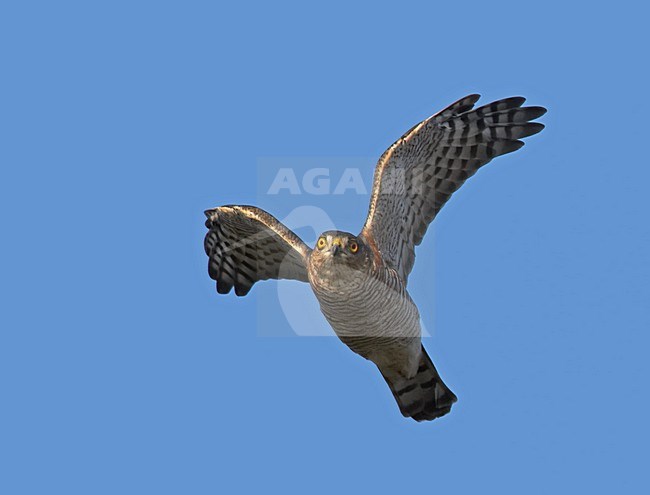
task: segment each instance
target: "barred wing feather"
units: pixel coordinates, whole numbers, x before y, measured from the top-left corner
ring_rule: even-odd
[[[300,238],[270,214],[258,208],[250,206],[223,206],[205,212],[207,217],[206,226],[209,230],[204,241],[205,251],[209,258],[208,265],[209,276],[216,281],[217,292],[227,295],[234,286],[236,295],[245,296],[257,281],[271,279],[291,279],[308,282],[306,259],[311,249]]]
[[[475,109],[473,107],[480,95],[470,95],[459,100],[437,114],[417,124],[389,148],[379,160],[376,169],[368,216],[361,235],[401,277],[405,284],[415,262],[415,247],[421,243],[429,225],[453,193],[482,166],[498,156],[515,151],[523,146],[521,139],[540,132],[544,127],[541,123],[529,122],[545,114],[546,109],[534,106],[522,107],[525,101],[523,97],[506,98]]]

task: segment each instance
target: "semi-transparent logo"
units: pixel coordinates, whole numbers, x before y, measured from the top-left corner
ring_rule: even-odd
[[[273,215],[301,238],[312,249],[321,233],[330,230],[339,230],[358,234],[366,219],[377,159],[366,157],[266,157],[258,159],[258,206]],[[333,331],[320,311],[319,304],[308,283],[290,280],[280,280],[271,282],[258,283],[255,287],[258,303],[258,331],[261,336],[335,336]],[[397,169],[385,176],[383,193],[403,195],[407,185],[401,170]],[[423,324],[423,335],[428,335],[425,329]]]

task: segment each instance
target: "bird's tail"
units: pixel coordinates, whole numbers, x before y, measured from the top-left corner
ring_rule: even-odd
[[[435,419],[449,413],[453,403],[457,402],[457,397],[443,382],[423,346],[417,374],[411,379],[390,377],[383,375],[391,390],[399,406],[401,413],[406,417],[410,417],[417,421],[427,421]]]

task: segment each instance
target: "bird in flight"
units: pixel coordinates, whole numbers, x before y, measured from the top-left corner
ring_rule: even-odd
[[[421,342],[421,329],[418,309],[407,291],[407,282],[415,260],[415,247],[421,243],[429,225],[453,193],[481,167],[496,157],[518,150],[525,144],[520,139],[536,134],[544,128],[543,124],[531,121],[543,115],[547,109],[537,106],[523,106],[525,97],[505,98],[474,109],[479,94],[465,97],[413,127],[384,152],[377,163],[367,219],[359,235],[338,231],[327,231],[320,235],[313,250],[294,233],[270,214],[256,207],[229,205],[207,210],[205,246],[209,276],[215,280],[218,294],[227,294],[234,288],[237,297],[246,295],[257,281],[271,279],[290,279],[309,283],[324,315],[336,334],[351,350],[374,363],[387,383],[403,416],[419,421],[433,420],[447,414],[457,399],[441,378]]]

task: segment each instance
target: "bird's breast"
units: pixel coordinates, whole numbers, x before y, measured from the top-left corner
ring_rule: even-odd
[[[419,313],[403,285],[394,272],[384,271],[342,269],[330,266],[309,270],[310,284],[320,304],[321,310],[339,337],[343,339],[350,336],[375,338],[380,337],[398,338],[420,336]]]

